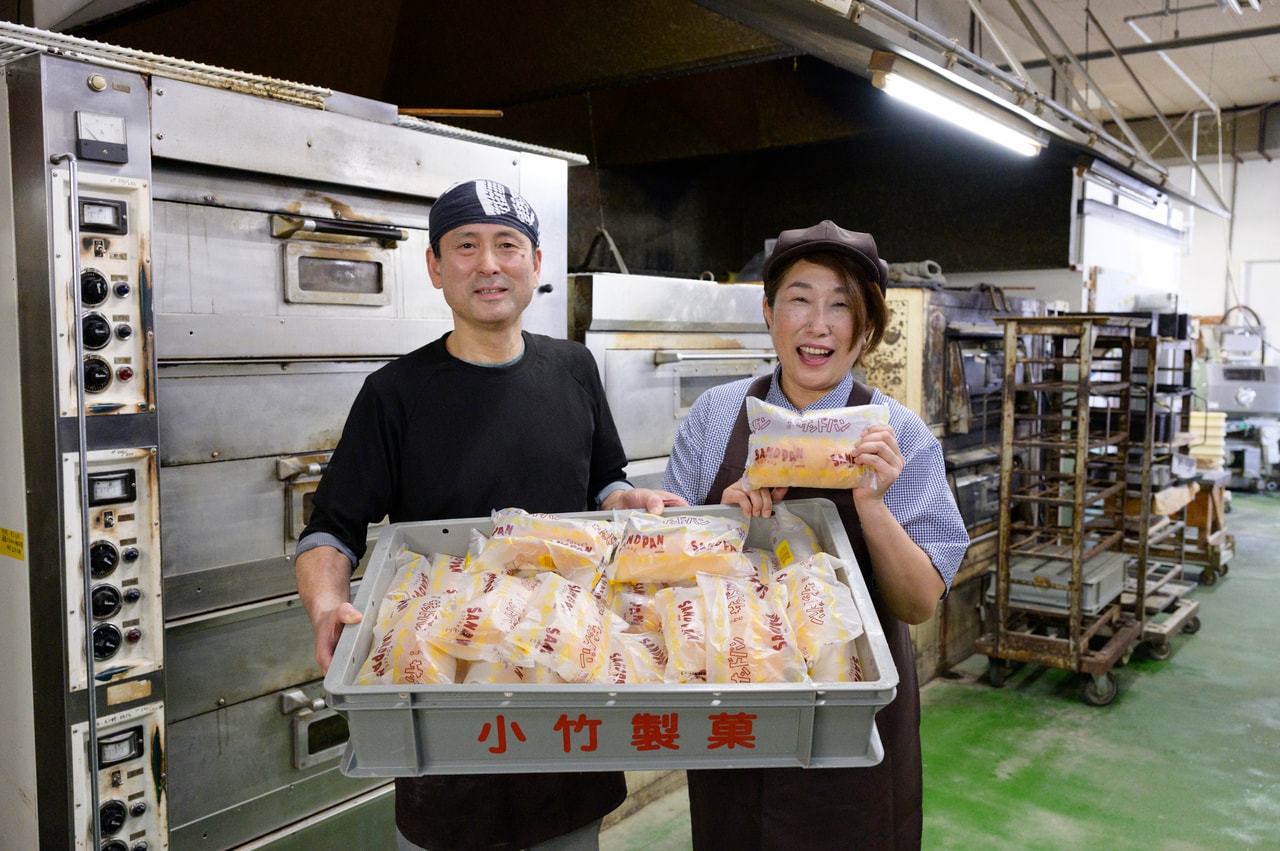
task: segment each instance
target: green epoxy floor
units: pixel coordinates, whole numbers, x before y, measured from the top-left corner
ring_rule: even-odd
[[[1237,544],[1226,577],[1190,592],[1200,603],[1200,632],[1173,636],[1171,658],[1153,661],[1139,647],[1127,665],[1115,669],[1120,693],[1108,707],[1089,707],[1080,700],[1078,678],[1068,672],[1031,665],[1009,671],[1005,687],[996,690],[986,681],[986,657],[973,657],[922,688],[925,804],[924,849],[1002,850],[1106,848],[1221,851],[1225,849],[1280,849],[1280,545],[1280,495],[1235,493],[1225,525]],[[603,851],[678,851],[689,848],[687,807],[682,787],[601,834]]]

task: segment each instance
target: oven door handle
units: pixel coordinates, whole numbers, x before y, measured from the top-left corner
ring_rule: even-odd
[[[347,236],[379,240],[385,243],[393,243],[405,240],[409,237],[404,230],[393,226],[369,222],[323,219],[274,214],[271,219],[273,236],[279,238],[289,238],[302,233],[310,233]]]
[[[291,456],[286,458],[277,458],[276,463],[278,479],[283,482],[296,480],[301,477],[322,475],[327,468],[332,452]]]
[[[757,360],[776,361],[777,357],[776,352],[771,349],[748,350],[744,349],[732,349],[734,350],[699,351],[660,350],[654,353],[654,363],[658,365],[696,361]]]

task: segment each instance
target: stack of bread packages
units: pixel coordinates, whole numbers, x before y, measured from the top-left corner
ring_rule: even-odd
[[[395,576],[376,614],[371,652],[358,675],[357,684],[550,683],[793,683],[861,681],[862,670],[855,644],[864,626],[851,592],[837,572],[857,568],[821,551],[812,529],[780,501],[769,520],[772,550],[746,547],[748,525],[740,519],[709,514],[621,512],[608,519],[553,516],[509,508],[493,512],[489,537],[473,529],[466,556],[401,551],[395,558]]]

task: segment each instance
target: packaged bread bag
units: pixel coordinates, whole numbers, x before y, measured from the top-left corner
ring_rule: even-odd
[[[781,487],[808,487],[826,489],[847,489],[875,485],[875,474],[869,467],[854,462],[856,445],[866,427],[873,424],[889,424],[889,411],[886,405],[868,405],[797,413],[750,396],[746,400],[749,428],[748,455],[744,478],[750,488]]]

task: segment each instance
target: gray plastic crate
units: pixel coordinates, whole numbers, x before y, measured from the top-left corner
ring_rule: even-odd
[[[1058,559],[1031,557],[1017,557],[1010,560],[1009,571],[1010,578],[1009,599],[1011,605],[1055,611],[1070,611],[1070,599],[1071,563]],[[1087,614],[1096,615],[1119,596],[1123,588],[1128,555],[1118,550],[1099,554],[1082,565],[1080,607]],[[994,582],[987,591],[987,602],[995,601]]]
[[[864,619],[865,633],[856,641],[865,679],[864,683],[776,684],[585,684],[355,685],[355,679],[370,649],[373,621],[394,574],[394,557],[403,545],[419,553],[465,554],[471,528],[491,535],[489,518],[391,524],[381,533],[354,601],[365,620],[344,628],[324,684],[328,705],[346,717],[350,733],[340,770],[357,777],[599,770],[633,770],[781,766],[840,767],[877,765],[884,756],[873,715],[894,698],[899,678],[863,579],[857,570],[843,576]],[[824,551],[853,564],[857,562],[833,502],[815,498],[786,504],[814,530]],[[667,515],[696,514],[742,517],[734,505],[667,510]],[[751,520],[747,546],[769,548],[769,520]],[[582,512],[566,517],[609,518],[612,512]]]

